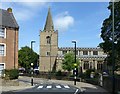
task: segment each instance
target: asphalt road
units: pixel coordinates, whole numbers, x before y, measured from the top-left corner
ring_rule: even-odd
[[[73,86],[63,84],[51,83],[40,83],[40,84],[35,86],[35,87],[28,89],[18,91],[4,92],[1,94],[80,94],[81,90],[80,89]]]
[[[90,84],[89,83],[77,82],[77,85],[75,86],[73,85],[73,81],[69,81],[57,80],[52,80],[51,78],[51,80],[39,78],[34,78],[34,86],[31,86],[31,79],[30,77],[26,77],[22,76],[24,77],[19,77],[18,81],[24,83],[24,85],[19,84],[21,85],[20,87],[22,88],[16,89],[18,87],[8,88],[10,87],[5,88],[7,87],[2,88],[4,89],[2,93],[3,94],[80,94],[78,93],[82,94],[80,93],[85,94],[110,94],[107,91],[102,88],[101,87]],[[26,86],[29,86],[29,89],[25,89]],[[7,89],[9,90],[4,90]],[[7,92],[8,91],[10,92]],[[84,92],[81,92],[82,91]]]

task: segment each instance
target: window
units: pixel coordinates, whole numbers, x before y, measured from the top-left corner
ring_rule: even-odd
[[[83,51],[83,55],[88,55],[88,51]]]
[[[4,56],[5,54],[5,46],[2,44],[0,44],[0,56]]]
[[[0,38],[5,38],[5,29],[4,28],[0,28]]]
[[[98,61],[97,66],[97,67],[98,70],[102,70],[103,69],[103,65],[101,61]]]
[[[89,62],[88,61],[84,61],[84,69],[89,69]]]
[[[50,52],[45,53],[48,55],[46,56],[50,56]]]
[[[98,51],[93,51],[93,55],[98,55]]]
[[[46,37],[47,41],[47,44],[50,44],[51,43],[51,39],[50,36],[48,36]]]
[[[63,51],[63,55],[67,53],[67,51]]]
[[[76,55],[78,55],[78,51],[76,51]],[[72,52],[75,54],[75,51]]]

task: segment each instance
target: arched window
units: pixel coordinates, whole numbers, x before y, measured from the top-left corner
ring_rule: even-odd
[[[89,69],[89,62],[88,61],[84,61],[84,69]]]
[[[97,68],[98,70],[102,70],[103,66],[102,62],[98,62],[97,64]]]
[[[48,36],[46,37],[47,43],[48,44],[52,43],[51,42],[51,40],[50,36]]]

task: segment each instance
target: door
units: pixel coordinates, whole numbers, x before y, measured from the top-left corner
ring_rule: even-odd
[[[1,77],[3,69],[4,69],[4,64],[0,64],[0,77]]]

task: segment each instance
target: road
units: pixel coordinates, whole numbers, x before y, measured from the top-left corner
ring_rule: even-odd
[[[102,88],[101,87],[90,84],[89,83],[77,82],[76,87],[74,84],[73,86],[73,81],[56,80],[51,79],[51,80],[39,78],[34,78],[34,87],[33,85],[32,87],[30,83],[31,79],[30,77],[26,77],[22,76],[23,77],[19,77],[18,81],[24,83],[23,86],[21,86],[20,85],[21,89],[15,89],[16,87],[13,89],[14,88],[10,88],[8,87],[7,89],[10,89],[8,90],[12,92],[10,93],[9,91],[9,93],[4,90],[5,89],[6,89],[6,87],[4,87],[3,86],[3,91],[5,92],[1,94],[20,94],[18,93],[23,94],[78,94],[80,92],[84,92],[81,94],[110,94],[107,91]],[[29,90],[28,88],[25,89],[26,86],[29,86]]]
[[[47,83],[49,82],[45,83],[40,83],[40,84],[33,87],[33,88],[22,90],[12,91],[8,92],[4,92],[1,94],[20,94],[18,93],[23,94],[80,94],[81,90],[80,89],[73,86],[72,86],[65,84],[51,83]]]

